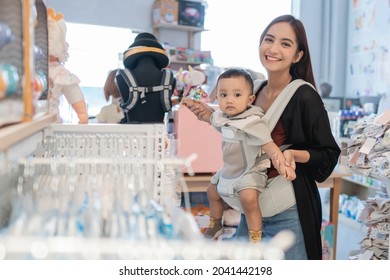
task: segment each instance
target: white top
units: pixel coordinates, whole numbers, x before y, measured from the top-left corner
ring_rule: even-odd
[[[125,117],[124,116],[123,112],[119,106],[115,104],[111,104],[103,107],[102,108],[100,112],[96,117],[97,121],[100,123],[120,123],[121,119]]]

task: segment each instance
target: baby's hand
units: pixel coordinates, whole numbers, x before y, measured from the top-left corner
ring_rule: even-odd
[[[182,104],[188,108],[191,109],[195,102],[195,101],[189,98],[185,97],[183,97],[181,101],[181,105]]]

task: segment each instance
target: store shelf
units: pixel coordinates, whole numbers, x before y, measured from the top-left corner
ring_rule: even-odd
[[[347,181],[348,181],[352,183],[357,184],[364,187],[375,190],[379,191],[381,188],[378,186],[369,185],[369,184],[361,182],[352,178],[353,177],[345,177],[341,179]]]
[[[189,26],[183,25],[170,24],[164,23],[162,23],[157,25],[153,25],[153,32],[157,38],[161,41],[162,39],[160,35],[160,31],[163,30],[171,30],[188,33],[188,38],[187,47],[193,49],[195,49],[194,40],[194,35],[199,32],[208,31],[202,27]]]
[[[207,188],[210,183],[210,178],[211,180],[212,174],[210,173],[201,173],[199,174],[195,174],[194,176],[186,175],[184,177],[186,183],[188,188],[188,192],[206,192]]]
[[[167,29],[183,31],[192,32],[194,33],[199,32],[208,31],[202,27],[189,26],[183,25],[172,24],[164,23],[160,23],[162,24],[154,25],[153,24],[153,29],[157,29],[155,30],[162,29]]]
[[[349,218],[344,215],[340,213],[338,215],[338,223],[348,227],[349,228],[357,232],[362,232],[362,231],[365,226],[363,223],[358,222],[358,221],[351,218]],[[323,212],[323,216],[326,221],[327,219],[328,218],[325,218],[329,216],[330,206],[328,203],[324,203],[322,208]]]
[[[23,140],[37,132],[42,130],[48,125],[56,121],[56,114],[46,114],[46,113],[35,117],[32,121],[11,125],[0,129],[0,152],[4,152],[18,142]]]
[[[189,61],[185,61],[173,60],[169,63],[172,64],[188,65],[199,65],[205,63],[203,62],[199,62]]]

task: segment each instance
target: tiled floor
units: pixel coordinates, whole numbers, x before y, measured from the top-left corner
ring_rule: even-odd
[[[362,230],[358,224],[354,222],[348,221],[348,218],[342,217],[340,213],[339,217],[338,230],[337,239],[336,260],[347,260],[351,250],[356,250],[360,249],[360,242],[364,236]]]

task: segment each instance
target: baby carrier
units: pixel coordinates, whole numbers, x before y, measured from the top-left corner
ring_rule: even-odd
[[[124,97],[122,93],[122,100],[121,98],[120,106],[123,110],[128,123],[132,122],[131,111],[141,110],[138,106],[143,106],[142,112],[138,112],[138,114],[147,114],[148,116],[146,122],[162,122],[163,118],[161,117],[161,113],[170,111],[172,106],[171,97],[173,92],[175,80],[173,76],[173,72],[169,69],[163,68],[162,71],[161,85],[151,86],[138,86],[136,79],[131,70],[126,68],[124,69],[118,69],[116,76],[121,76],[128,86],[129,92],[127,100]]]
[[[291,82],[279,95],[275,100],[267,111],[263,118],[266,118],[267,122],[268,122],[270,131],[273,130],[280,117],[290,100],[296,91],[299,87],[305,84],[312,86],[311,84],[301,79],[298,79]],[[231,206],[232,208],[242,212],[243,214],[243,211],[238,194],[232,189],[232,185],[228,187],[230,188],[221,193],[220,191],[219,193],[225,202]],[[264,81],[256,80],[254,88],[254,92],[257,92]],[[291,145],[287,144],[281,146],[280,149],[283,150],[289,147]],[[267,155],[261,155],[261,159],[267,159]]]

